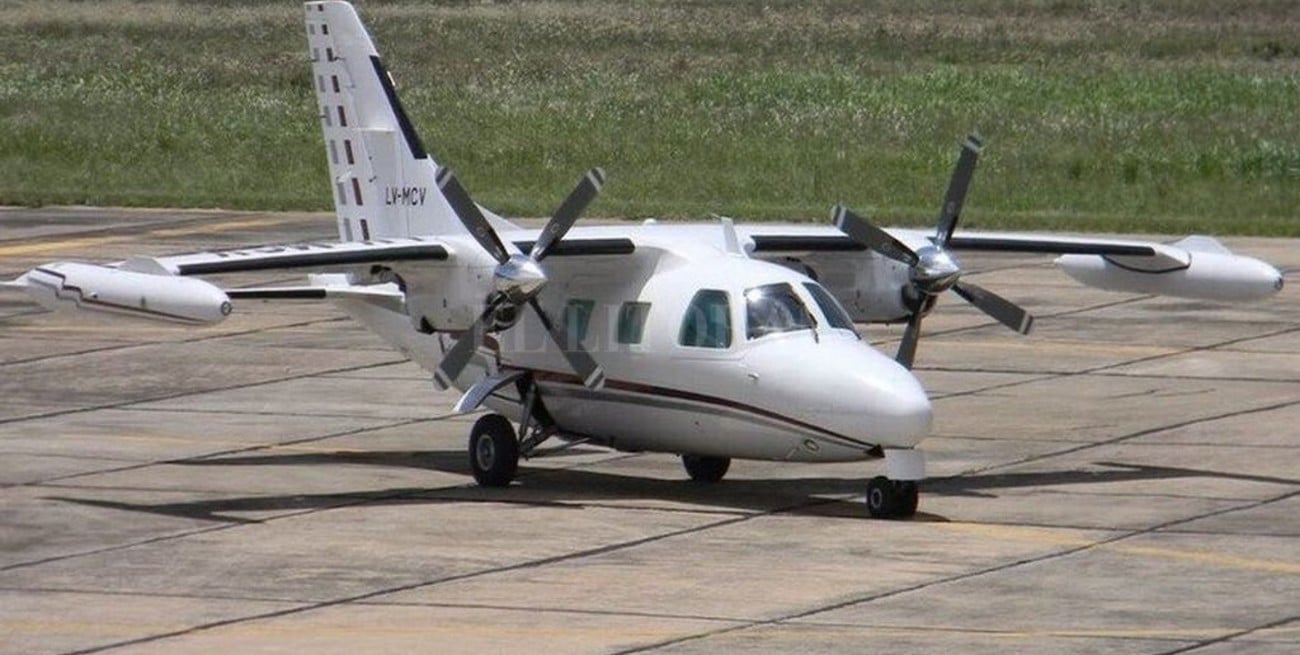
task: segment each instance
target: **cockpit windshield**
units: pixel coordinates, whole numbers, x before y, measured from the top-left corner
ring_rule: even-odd
[[[755,339],[771,334],[814,328],[813,319],[807,308],[795,293],[789,284],[779,283],[750,288],[745,293],[747,324],[747,339]]]
[[[839,302],[821,285],[813,282],[805,282],[804,285],[826,318],[830,327],[856,331],[852,320]]]

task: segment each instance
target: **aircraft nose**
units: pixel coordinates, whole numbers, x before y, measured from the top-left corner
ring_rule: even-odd
[[[913,447],[927,436],[931,430],[933,415],[931,403],[922,385],[912,372],[885,355],[860,343],[854,343],[852,348],[840,352],[837,363],[842,367],[851,363],[852,374],[842,381],[847,385],[837,394],[840,405],[840,420],[844,422],[842,429],[869,443],[887,447],[908,448]]]
[[[911,372],[891,360],[886,360],[893,366],[884,373],[877,372],[876,379],[870,381],[863,393],[867,419],[869,423],[866,427],[873,442],[892,447],[913,447],[929,434],[933,420],[933,408],[924,388]]]

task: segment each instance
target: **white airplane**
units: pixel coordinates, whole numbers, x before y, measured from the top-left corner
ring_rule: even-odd
[[[1236,302],[1270,297],[1283,287],[1280,271],[1257,259],[1233,254],[1210,237],[1192,237],[1171,243],[999,233],[958,233],[956,227],[981,144],[972,136],[963,146],[935,232],[878,228],[843,207],[835,208],[833,226],[734,225],[728,218],[712,224],[644,224],[570,228],[605,181],[599,168],[588,172],[542,230],[523,229],[475,204],[456,178],[426,151],[358,14],[346,1],[315,1],[304,4],[310,56],[334,195],[339,241],[133,259],[106,265],[63,261],[40,266],[9,282],[49,309],[91,310],[198,325],[220,322],[239,300],[319,298],[335,304],[429,372],[440,386],[463,390],[457,411],[489,407],[470,432],[468,452],[475,479],[484,486],[510,485],[520,457],[532,456],[547,438],[598,444],[617,450],[679,453],[692,480],[718,481],[734,458],[808,462],[884,459],[886,473],[867,484],[867,509],[873,517],[908,517],[916,511],[925,458],[917,447],[930,430],[933,408],[911,369],[925,315],[948,289],[1016,332],[1028,333],[1033,318],[1022,308],[961,278],[955,251],[1056,253],[1056,264],[1082,284],[1112,290]],[[194,276],[290,268],[312,272],[305,286],[225,290]],[[893,359],[861,341],[854,323],[907,323],[900,349]]]

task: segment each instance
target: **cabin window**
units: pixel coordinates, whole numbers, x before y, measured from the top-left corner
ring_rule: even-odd
[[[819,284],[805,281],[804,285],[820,309],[830,327],[856,331],[852,320],[837,299],[827,290]]]
[[[584,299],[569,299],[566,304],[563,315],[563,320],[569,344],[574,345],[581,343],[586,335],[595,301]]]
[[[729,298],[725,291],[705,289],[697,292],[687,308],[679,335],[679,343],[684,346],[708,348],[729,348],[731,344],[731,326]]]
[[[638,302],[624,302],[620,308],[617,327],[617,342],[623,344],[639,344],[642,339],[646,317],[650,308],[650,303]]]
[[[755,339],[772,334],[813,328],[812,316],[789,284],[780,283],[751,288],[745,292],[746,312],[746,333],[748,339]]]

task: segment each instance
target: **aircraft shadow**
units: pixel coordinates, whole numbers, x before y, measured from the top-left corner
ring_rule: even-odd
[[[313,511],[357,505],[412,505],[446,503],[502,503],[575,510],[614,502],[619,507],[651,507],[704,512],[769,513],[848,518],[866,518],[861,499],[865,484],[861,479],[817,477],[762,479],[731,478],[717,484],[701,484],[684,479],[664,479],[577,468],[564,469],[531,467],[521,464],[519,480],[507,489],[487,489],[470,485],[436,489],[411,487],[319,494],[255,495],[154,504],[67,497],[51,497],[56,500],[90,506],[193,519],[233,523],[259,523],[260,519],[237,516],[246,513],[276,513]],[[1173,467],[1097,462],[1106,470],[1071,470],[975,475],[931,479],[923,482],[923,495],[997,497],[998,491],[1025,488],[1147,480],[1210,477],[1279,484],[1300,485],[1300,480]],[[292,453],[220,458],[185,462],[193,466],[260,466],[361,464],[429,469],[470,476],[464,451],[417,451],[349,452],[333,453]],[[945,521],[943,517],[921,512],[916,520]]]

